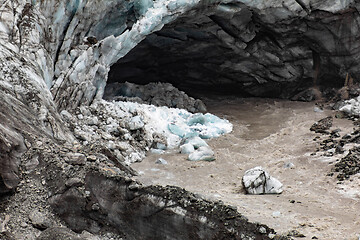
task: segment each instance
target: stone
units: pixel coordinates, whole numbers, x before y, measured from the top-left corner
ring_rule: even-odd
[[[51,226],[51,222],[50,221],[46,215],[45,213],[39,212],[38,210],[34,210],[29,214],[29,218],[30,220],[32,225],[37,228],[40,229],[45,229]]]
[[[83,237],[79,237],[76,233],[67,228],[61,227],[51,227],[53,228],[49,228],[42,232],[40,235],[36,240],[50,240],[48,239],[55,240],[84,240],[84,238]]]
[[[93,155],[89,155],[91,156],[87,156],[87,160],[91,162],[93,162],[97,160],[97,156]]]
[[[326,133],[326,130],[329,130],[332,126],[333,120],[332,116],[331,116],[324,118],[318,121],[312,125],[310,129],[311,131],[315,131],[317,133]]]
[[[80,178],[71,178],[67,180],[66,179],[65,185],[68,187],[78,187],[83,185],[84,183],[84,181]]]
[[[27,171],[31,171],[37,168],[38,164],[39,166],[39,162],[38,160],[39,156],[35,155],[37,156],[35,156],[30,159],[29,160],[29,161],[25,163],[25,167]]]
[[[287,162],[289,163],[284,163],[283,167],[285,168],[289,168],[292,169],[296,166],[291,162]]]
[[[70,164],[75,165],[84,165],[86,162],[86,156],[84,154],[78,153],[69,153],[65,156],[67,156],[67,158],[65,158],[65,161]]]
[[[169,163],[164,159],[162,158],[159,158],[154,162],[157,164],[165,165]]]
[[[248,194],[279,194],[283,192],[282,187],[283,186],[281,182],[275,178],[269,175],[262,167],[258,166],[258,167],[253,168],[246,171],[242,179],[242,182],[245,189]]]

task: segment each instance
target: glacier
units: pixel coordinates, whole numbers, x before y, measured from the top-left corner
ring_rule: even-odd
[[[208,201],[177,187],[145,186],[133,179],[136,173],[129,165],[144,158],[147,150],[162,153],[166,149],[179,147],[192,160],[214,161],[213,153],[204,140],[228,133],[233,128],[229,122],[208,113],[191,113],[185,110],[126,102],[111,102],[103,100],[111,69],[131,65],[132,61],[148,62],[157,66],[158,76],[150,76],[141,68],[135,78],[147,77],[166,82],[171,79],[188,86],[210,86],[218,92],[223,88],[250,96],[291,98],[313,85],[341,87],[347,73],[356,80],[360,74],[358,59],[360,55],[358,22],[360,18],[358,1],[349,0],[304,0],[300,1],[278,0],[156,0],[103,1],[83,0],[1,0],[0,5],[0,191],[3,214],[0,218],[3,224],[0,239],[51,239],[63,234],[83,239],[104,239],[121,238],[114,232],[121,231],[122,236],[152,238],[155,229],[158,239],[192,239],[196,235],[199,239],[230,238],[268,239],[275,236],[274,230],[260,224],[250,222],[234,209],[219,202]],[[29,222],[29,213],[42,213],[51,219],[51,226],[46,230],[37,228]],[[344,110],[353,113],[358,112],[358,103],[353,100]],[[120,68],[119,80],[123,82],[127,81],[124,71]],[[161,55],[159,50],[169,50]]]

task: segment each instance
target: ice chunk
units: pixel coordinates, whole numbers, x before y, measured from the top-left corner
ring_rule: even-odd
[[[128,128],[131,130],[136,130],[142,128],[144,126],[144,122],[142,121],[141,117],[137,115],[137,116],[132,117],[128,123]]]
[[[215,159],[214,152],[208,147],[202,146],[204,147],[201,147],[194,152],[192,153],[188,156],[188,160],[193,161],[214,161]]]
[[[197,149],[204,146],[207,147],[208,147],[208,145],[204,140],[199,137],[195,136],[197,137],[191,137],[193,138],[186,139],[185,143],[189,143],[190,144],[196,149]]]
[[[165,151],[160,149],[156,149],[152,148],[150,151],[152,152],[150,153],[159,154],[164,154],[165,152]]]
[[[159,143],[156,143],[156,148],[162,150],[166,150],[167,148],[165,144],[161,143],[157,142]]]
[[[185,136],[186,131],[177,125],[173,123],[169,124],[168,123],[168,128],[170,132],[182,138]]]
[[[180,146],[180,152],[183,154],[189,154],[194,152],[195,150],[193,145],[189,143],[187,143]]]
[[[352,110],[352,106],[353,105],[350,104],[346,105],[340,108],[339,110],[344,112],[348,114],[351,114]]]
[[[207,121],[206,117],[202,114],[201,113],[197,113],[190,117],[189,122],[188,120],[188,125],[191,126],[193,126],[197,124],[204,125]]]
[[[134,9],[138,14],[140,16],[146,15],[145,14],[149,8],[153,7],[153,0],[135,0],[134,3]]]

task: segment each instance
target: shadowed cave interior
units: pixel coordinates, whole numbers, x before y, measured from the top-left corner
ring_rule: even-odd
[[[118,83],[128,82],[140,85],[144,85],[153,82],[171,83],[175,87],[191,96],[199,98],[208,95],[214,95],[246,97],[260,97],[281,98],[297,100],[314,100],[313,95],[298,99],[297,94],[316,85],[323,92],[330,92],[343,86],[345,78],[338,66],[326,55],[316,41],[305,37],[300,38],[301,29],[295,29],[283,34],[278,34],[282,26],[266,26],[258,15],[245,8],[230,16],[225,16],[221,13],[199,14],[195,16],[184,16],[167,25],[161,30],[150,35],[124,57],[111,67],[104,96],[105,99],[113,95],[122,95],[114,86]]]

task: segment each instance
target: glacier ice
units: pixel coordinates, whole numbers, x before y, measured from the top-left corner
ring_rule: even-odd
[[[195,150],[194,146],[193,145],[189,143],[186,143],[180,146],[180,153],[185,154],[189,154],[194,152]]]
[[[206,146],[202,146],[188,156],[188,160],[193,161],[214,161],[215,159],[214,153],[210,148]]]
[[[193,149],[197,149],[204,146],[208,146],[208,144],[204,140],[197,136],[196,136],[189,138],[185,140],[185,143],[188,144],[192,145],[195,148]]]

